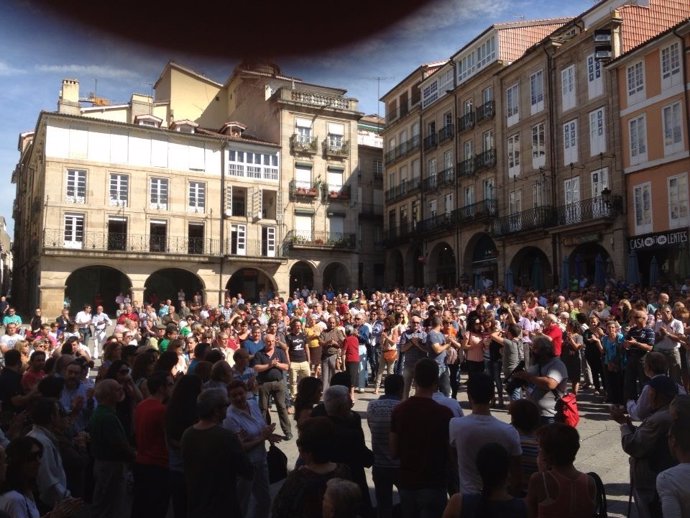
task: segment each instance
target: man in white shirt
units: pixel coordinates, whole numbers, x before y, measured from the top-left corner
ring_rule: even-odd
[[[75,323],[77,324],[78,328],[81,338],[81,342],[88,347],[88,342],[92,335],[91,330],[91,324],[92,320],[91,307],[89,304],[85,304],[82,311],[78,312],[75,318]]]
[[[99,350],[103,345],[105,341],[107,333],[107,327],[112,325],[112,321],[104,311],[102,306],[97,306],[96,313],[92,318],[91,322],[94,327],[95,331],[93,351],[92,358],[94,359],[98,358]]]
[[[684,338],[684,327],[681,321],[674,318],[671,306],[667,304],[663,304],[658,308],[661,312],[661,319],[656,321],[655,328],[655,342],[653,350],[662,353],[666,358],[668,365],[668,375],[677,384],[681,383],[681,369],[680,352],[681,342]]]
[[[9,350],[14,349],[16,343],[24,338],[23,336],[17,333],[17,323],[8,323],[5,328],[5,333],[0,339],[0,348],[3,354]]]
[[[464,417],[451,419],[449,426],[449,441],[456,451],[459,476],[459,491],[463,494],[471,494],[482,493],[482,481],[476,466],[476,454],[486,444],[495,442],[505,447],[511,458],[511,477],[510,481],[511,491],[517,495],[521,489],[521,466],[520,462],[522,451],[519,434],[515,428],[492,416],[490,410],[490,403],[494,395],[494,384],[488,375],[484,373],[474,373],[469,379],[467,387],[469,400],[472,406],[472,414]]]

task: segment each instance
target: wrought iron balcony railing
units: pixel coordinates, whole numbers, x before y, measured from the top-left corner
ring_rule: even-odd
[[[419,178],[415,178],[409,181],[405,181],[394,187],[387,190],[385,194],[385,198],[387,202],[393,202],[406,197],[418,191],[421,186],[421,181]]]
[[[350,141],[335,142],[325,139],[322,143],[322,147],[324,156],[328,157],[339,158],[345,158],[349,156],[350,152]]]
[[[455,180],[454,167],[451,167],[444,169],[437,174],[439,187],[446,187],[455,185]]]
[[[490,100],[478,107],[476,111],[476,121],[478,122],[492,119],[495,115],[495,100]]]
[[[319,192],[318,188],[319,184],[315,183],[301,182],[296,180],[292,180],[289,184],[289,194],[290,200],[303,199],[309,199],[318,197]]]
[[[153,253],[193,255],[217,255],[221,253],[220,241],[216,239],[200,237],[184,237],[180,236],[133,234],[114,232],[86,232],[82,235],[66,234],[63,229],[45,229],[43,235],[43,246],[47,249],[57,249],[102,252]]]
[[[485,169],[493,168],[496,164],[496,149],[490,149],[477,154],[475,158],[475,170],[478,171]]]
[[[422,187],[423,191],[427,192],[431,191],[436,190],[438,186],[437,176],[438,175],[434,174],[424,179],[422,183]]]
[[[324,200],[349,200],[351,192],[350,186],[330,186],[324,183],[321,187],[322,189],[322,196]]]
[[[416,226],[415,231],[416,233],[423,234],[449,229],[453,223],[451,213],[445,213],[443,214],[438,214],[426,219],[419,221]]]
[[[317,137],[306,136],[297,134],[293,134],[290,138],[290,149],[293,154],[308,154],[315,155],[318,151],[318,144]]]
[[[327,232],[316,232],[290,231],[285,239],[286,244],[291,248],[344,248],[355,249],[356,239],[355,234],[349,233]]]
[[[459,176],[470,176],[474,174],[475,170],[475,156],[464,160],[458,163],[458,172]]]
[[[458,118],[458,129],[459,133],[466,131],[473,128],[475,123],[475,112],[471,111]]]
[[[385,246],[392,246],[404,242],[410,238],[414,232],[415,224],[406,220],[398,226],[387,229],[384,234],[384,242]]]
[[[453,138],[454,134],[454,124],[449,124],[441,128],[438,132],[438,136],[439,144],[442,144],[447,141]]]
[[[484,221],[488,219],[494,218],[498,215],[497,206],[497,200],[493,199],[488,199],[478,202],[456,209],[452,213],[452,220],[454,224],[461,224],[470,223],[474,221]]]
[[[556,224],[556,214],[552,206],[542,206],[511,214],[494,220],[492,227],[492,233],[497,236],[501,236],[534,230],[549,228]]]
[[[622,196],[611,196],[607,199],[601,196],[563,205],[557,208],[557,225],[568,225],[589,222],[601,219],[607,219],[614,218],[620,211],[622,207]]]
[[[424,150],[429,150],[434,148],[438,146],[438,138],[436,133],[433,133],[424,138]]]
[[[386,152],[385,157],[385,163],[388,164],[406,156],[411,153],[419,149],[420,145],[420,135],[416,135],[401,143],[390,151]]]

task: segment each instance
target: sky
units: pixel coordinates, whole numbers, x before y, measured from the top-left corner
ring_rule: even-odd
[[[11,182],[11,175],[19,159],[18,134],[34,130],[40,110],[55,111],[62,80],[68,78],[79,80],[81,97],[94,92],[116,104],[128,102],[132,93],[152,94],[152,87],[167,62],[174,61],[223,84],[239,61],[235,58],[220,59],[140,46],[94,30],[49,18],[30,0],[2,1],[0,7],[0,107],[4,122],[0,126],[0,213],[7,220],[8,230],[13,238],[12,206],[16,188]],[[298,77],[308,82],[347,89],[348,96],[359,99],[359,108],[363,113],[384,115],[384,106],[377,100],[421,64],[447,59],[493,23],[577,15],[594,5],[593,0],[571,0],[567,3],[548,0],[430,0],[425,7],[391,27],[346,47],[320,52],[316,43],[313,55],[275,59],[284,74]]]

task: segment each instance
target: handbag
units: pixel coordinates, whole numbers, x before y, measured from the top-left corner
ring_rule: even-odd
[[[397,350],[394,348],[382,352],[384,353],[383,354],[383,359],[387,362],[392,362],[396,360],[398,356]]]
[[[267,462],[269,477],[269,482],[272,484],[287,478],[288,473],[287,469],[288,459],[284,452],[279,449],[275,444],[271,444],[267,453]]]

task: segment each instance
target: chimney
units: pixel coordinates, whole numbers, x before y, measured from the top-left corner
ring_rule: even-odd
[[[72,79],[64,79],[62,82],[62,87],[58,102],[58,113],[74,115],[80,115],[79,94],[79,81]]]

